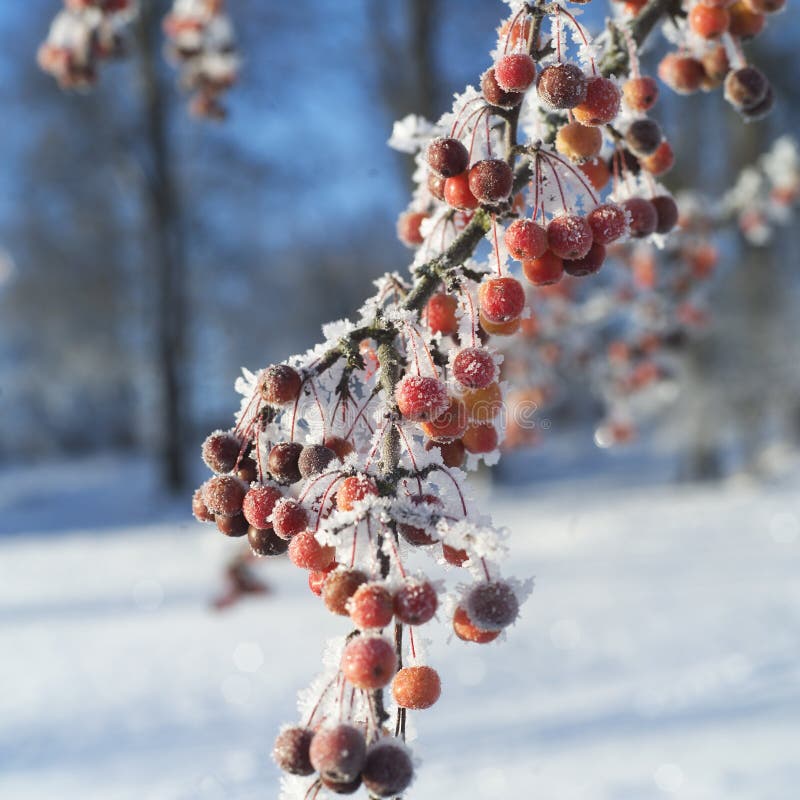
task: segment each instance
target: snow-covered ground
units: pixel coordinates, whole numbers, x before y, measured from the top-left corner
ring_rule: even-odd
[[[415,716],[415,749],[424,759],[409,800],[536,798],[543,800],[796,800],[800,783],[800,496],[797,477],[770,488],[734,485],[723,488],[609,488],[581,480],[491,496],[501,522],[513,527],[515,575],[536,574],[537,586],[521,621],[502,644],[482,647],[450,641],[440,627],[430,657],[443,676],[444,694],[436,708]],[[219,584],[221,562],[235,545],[151,499],[146,486],[110,462],[0,477],[0,535],[0,578],[0,797],[4,800],[160,800],[277,798],[277,772],[267,755],[277,727],[294,717],[295,694],[315,673],[323,637],[347,632],[346,622],[324,613],[299,572],[285,562],[270,562],[263,571],[274,592],[224,613],[210,613],[207,601]]]

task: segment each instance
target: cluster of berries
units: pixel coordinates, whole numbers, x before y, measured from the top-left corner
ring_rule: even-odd
[[[172,59],[179,66],[181,86],[192,95],[190,109],[195,116],[214,119],[224,119],[227,113],[220,99],[236,83],[240,64],[233,27],[224,10],[224,0],[175,0],[172,9],[163,21],[163,29],[169,43],[168,51]]]
[[[64,0],[65,8],[58,13],[51,24],[47,39],[39,48],[37,57],[40,68],[54,77],[64,89],[87,89],[96,83],[100,64],[106,60],[118,57],[124,52],[123,31],[136,10],[136,0]]]

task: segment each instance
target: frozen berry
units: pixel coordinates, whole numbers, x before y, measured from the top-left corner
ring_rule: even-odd
[[[605,260],[606,254],[606,250],[604,246],[594,241],[589,251],[582,259],[566,260],[563,263],[564,271],[569,275],[576,277],[582,277],[594,274],[599,271]]]
[[[441,683],[439,675],[435,669],[427,666],[410,666],[399,670],[392,683],[392,695],[399,707],[414,710],[422,710],[432,707],[438,700],[441,694]]]
[[[437,540],[433,529],[429,531],[422,527],[405,522],[398,524],[398,533],[410,544],[414,546],[424,546],[432,544]],[[422,495],[415,495],[410,498],[411,504],[416,505],[428,506],[424,510],[430,513],[434,513],[441,506],[441,502],[436,496],[428,494]]]
[[[424,239],[421,230],[421,223],[428,217],[427,213],[415,211],[408,211],[401,214],[398,218],[396,230],[399,240],[408,247],[415,247],[423,243]]]
[[[300,374],[290,366],[282,364],[268,367],[261,377],[260,388],[262,398],[271,405],[284,405],[294,401],[298,398],[302,383]]]
[[[492,421],[503,407],[503,398],[500,386],[496,381],[484,387],[465,390],[462,394],[462,401],[470,423]]]
[[[444,190],[444,198],[448,205],[454,208],[465,211],[474,209],[478,207],[479,202],[470,189],[469,176],[468,171],[446,179]]]
[[[306,530],[309,521],[308,512],[299,502],[291,498],[283,498],[277,502],[272,511],[272,526],[278,536],[287,540]]]
[[[315,772],[310,759],[310,745],[315,733],[309,728],[298,726],[294,726],[283,729],[276,740],[273,749],[273,758],[280,769],[290,774],[304,776],[309,776]]]
[[[361,775],[364,785],[371,795],[380,798],[394,798],[403,793],[410,785],[414,776],[413,765],[407,747],[397,739],[385,738],[372,745],[367,752],[366,761]]]
[[[353,569],[346,569],[330,573],[324,585],[322,596],[325,604],[329,611],[340,616],[348,616],[348,602],[359,587],[367,581],[367,576],[363,572]]]
[[[663,136],[661,129],[657,122],[647,118],[643,118],[632,121],[625,135],[625,139],[628,146],[633,153],[639,156],[647,156],[653,154],[661,143]]]
[[[249,484],[257,480],[258,476],[258,468],[256,463],[250,456],[246,456],[241,458],[238,464],[235,468],[235,475],[246,484]]]
[[[365,583],[358,587],[350,600],[348,607],[350,616],[356,627],[362,630],[383,628],[391,622],[394,614],[394,600],[390,591],[381,583]]]
[[[469,171],[469,188],[472,194],[479,202],[491,204],[495,204],[507,199],[510,195],[513,185],[513,172],[507,163],[500,159],[485,159],[474,164]]]
[[[449,441],[460,438],[466,429],[467,423],[467,415],[463,404],[458,398],[451,398],[448,407],[444,412],[433,419],[421,423],[422,432],[429,438],[439,441]]]
[[[324,439],[324,445],[332,450],[340,461],[344,461],[347,456],[354,452],[355,449],[352,443],[343,437],[335,436],[329,436]]]
[[[564,259],[579,259],[587,254],[593,241],[591,228],[585,218],[575,214],[565,214],[551,220],[547,228],[549,249],[558,257]]]
[[[443,177],[448,178],[463,173],[469,165],[469,154],[467,149],[461,141],[455,138],[438,137],[431,141],[427,149],[427,160],[431,170]]]
[[[657,226],[658,220],[656,209],[650,201],[646,199],[638,197],[626,199],[622,204],[630,217],[630,232],[632,237],[637,238],[643,238],[648,236],[655,232]]]
[[[497,107],[507,109],[514,108],[520,104],[525,94],[517,92],[509,92],[503,89],[499,84],[497,80],[494,68],[490,68],[483,75],[481,79],[481,89],[486,100],[489,104]]]
[[[658,68],[658,74],[662,81],[679,94],[691,94],[699,89],[705,75],[705,71],[701,62],[694,57],[669,53],[660,62]]]
[[[592,186],[597,191],[601,191],[606,187],[611,178],[611,172],[606,161],[600,158],[597,158],[580,165],[580,169],[587,178]]]
[[[510,585],[503,581],[491,581],[483,583],[479,583],[470,590],[465,599],[464,607],[471,622],[482,631],[499,631],[511,625],[517,618],[519,614],[519,602],[515,593]]]
[[[506,229],[504,237],[505,243],[512,257],[519,261],[540,257],[547,248],[547,239],[546,230],[540,225],[528,219],[517,219]]]
[[[475,347],[469,347],[461,350],[454,357],[452,366],[453,376],[460,385],[472,389],[484,388],[494,381],[497,373],[497,368],[492,353],[483,348]]]
[[[192,513],[198,521],[205,522],[213,522],[215,517],[213,513],[207,507],[203,498],[205,486],[202,486],[195,490],[192,500]]]
[[[471,559],[466,549],[461,548],[457,548],[444,543],[442,553],[445,561],[452,566],[461,567]]]
[[[242,513],[231,515],[216,514],[215,520],[218,530],[225,535],[231,537],[241,537],[248,533],[249,526]]]
[[[291,484],[300,480],[301,476],[298,465],[299,457],[303,448],[299,443],[291,442],[282,442],[273,446],[268,457],[268,470],[277,482],[283,484]]]
[[[571,109],[585,101],[587,90],[587,81],[583,72],[577,65],[567,63],[547,66],[539,75],[537,83],[537,89],[539,96],[543,103],[553,109]]]
[[[431,620],[435,615],[438,605],[437,593],[429,582],[415,579],[408,579],[397,592],[394,599],[394,610],[398,620],[404,624],[411,625],[421,625]]]
[[[277,502],[282,498],[281,492],[273,486],[258,486],[248,490],[244,498],[242,509],[244,515],[250,525],[262,529],[267,529],[272,527],[271,515]]]
[[[432,196],[441,201],[445,201],[445,186],[446,178],[431,171],[428,175],[427,184],[428,189]]]
[[[486,320],[495,323],[502,323],[517,319],[525,308],[525,293],[521,283],[513,277],[488,278],[480,284],[478,294],[481,313]]]
[[[431,419],[444,412],[448,407],[450,402],[445,384],[436,378],[416,375],[405,375],[397,385],[395,395],[400,413],[408,420],[417,421],[423,421]]]
[[[337,508],[342,511],[352,511],[354,507],[355,503],[359,502],[370,496],[377,496],[378,492],[377,485],[368,477],[360,474],[347,477],[342,482],[337,491],[336,500]]]
[[[465,448],[469,453],[476,454],[485,454],[494,451],[498,445],[498,434],[493,424],[489,423],[481,423],[469,426],[462,439]]]
[[[563,275],[563,260],[552,252],[548,250],[541,257],[523,262],[523,273],[526,279],[532,284],[536,286],[542,286],[551,285],[559,282]]]
[[[232,471],[236,465],[241,449],[241,441],[229,432],[217,431],[207,437],[202,446],[202,457],[207,466],[215,473],[227,473]]]
[[[650,173],[656,176],[659,176],[669,171],[674,164],[675,159],[673,150],[669,142],[664,139],[653,154],[642,158],[640,162],[642,167]]]
[[[363,733],[354,726],[347,724],[339,724],[335,726],[318,730],[313,736],[309,750],[310,761],[316,771],[323,777],[339,783],[354,781],[361,773],[366,760],[366,743]]]
[[[494,66],[495,78],[500,88],[507,92],[524,92],[533,82],[536,75],[536,66],[532,57],[526,53],[515,53],[502,56]]]
[[[292,537],[289,544],[288,553],[290,559],[295,566],[304,569],[318,571],[323,571],[335,561],[335,547],[320,544],[312,532],[305,531]]]
[[[762,72],[754,67],[747,66],[729,72],[724,82],[724,94],[726,100],[739,110],[747,110],[759,104],[765,97],[769,84]]]
[[[587,78],[585,100],[573,108],[573,113],[576,120],[586,126],[599,126],[607,124],[613,121],[619,112],[621,99],[620,91],[612,80],[601,76],[595,76]]]
[[[322,786],[334,794],[339,795],[351,795],[356,793],[362,786],[362,780],[360,774],[355,780],[345,782],[335,781],[325,776],[321,776],[319,780]]]
[[[336,453],[330,448],[324,445],[308,445],[303,448],[298,459],[298,468],[302,477],[306,479],[323,474],[327,469],[331,463],[337,459]]]
[[[458,638],[464,641],[483,644],[488,643],[496,639],[499,635],[501,631],[485,631],[478,628],[471,622],[465,609],[460,605],[455,612],[453,620],[453,628]]]
[[[426,452],[434,449],[438,450],[441,456],[444,465],[451,468],[460,468],[463,464],[465,456],[465,451],[463,443],[460,439],[450,442],[435,442],[430,440],[425,443]]]
[[[397,657],[393,646],[388,639],[378,635],[367,635],[363,634],[350,639],[344,649],[341,662],[341,671],[347,681],[357,688],[370,690],[383,688],[389,684],[397,669]]]
[[[579,122],[571,122],[560,127],[557,133],[555,143],[557,151],[575,163],[581,163],[594,159],[600,153],[603,142],[602,134],[599,128],[585,125]]]
[[[627,219],[624,209],[614,203],[609,202],[600,205],[590,211],[586,219],[592,231],[594,244],[607,245],[619,239],[627,233]]]
[[[716,39],[728,30],[730,22],[730,15],[726,8],[718,6],[710,6],[703,3],[697,3],[691,9],[688,16],[690,29],[704,39]]]
[[[277,556],[282,555],[288,551],[288,542],[277,536],[271,528],[265,529],[260,529],[251,525],[248,530],[248,539],[252,552],[258,556]]]
[[[458,307],[458,302],[455,296],[444,293],[437,293],[432,296],[426,305],[426,314],[429,328],[433,334],[439,333],[446,337],[458,332],[458,322],[456,314]]]
[[[244,498],[246,493],[246,486],[235,477],[227,475],[221,475],[210,478],[204,485],[203,500],[209,511],[215,515],[223,515],[232,516],[241,512]]]
[[[308,574],[308,583],[309,587],[314,594],[318,596],[321,596],[325,583],[329,575],[337,566],[335,562],[332,562],[325,570],[311,570]]]
[[[622,95],[626,105],[633,111],[638,112],[648,112],[655,104],[659,95],[658,83],[651,76],[640,76],[628,79],[623,85]]]
[[[679,214],[678,206],[673,198],[668,195],[660,195],[649,200],[656,210],[657,218],[656,233],[665,234],[672,230],[678,222]]]

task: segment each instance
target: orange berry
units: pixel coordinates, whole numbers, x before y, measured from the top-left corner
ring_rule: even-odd
[[[437,671],[427,666],[410,666],[399,670],[395,676],[392,685],[392,694],[399,707],[414,710],[421,710],[429,708],[437,702],[441,694],[441,682]]]
[[[501,631],[483,631],[474,626],[470,620],[464,608],[460,606],[455,611],[453,622],[453,628],[458,638],[464,641],[478,643],[488,643],[496,639],[499,635]]]

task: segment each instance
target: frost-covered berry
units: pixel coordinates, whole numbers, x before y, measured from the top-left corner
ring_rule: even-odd
[[[450,398],[448,408],[441,414],[430,420],[420,423],[421,429],[426,436],[437,441],[448,441],[460,438],[466,429],[467,425],[467,415],[463,402],[457,398]]]
[[[586,99],[587,87],[586,77],[581,69],[572,63],[548,65],[539,75],[537,83],[537,89],[539,97],[544,104],[555,110],[564,109],[571,109],[580,104]]]
[[[567,214],[553,218],[547,228],[549,250],[561,259],[576,259],[581,258],[587,254],[593,241],[592,230],[584,217],[574,214]]]
[[[193,495],[192,502],[192,513],[198,521],[205,522],[214,522],[215,515],[207,508],[204,499],[204,491],[205,487],[201,486],[196,489]]]
[[[321,776],[319,780],[323,787],[334,794],[339,795],[351,795],[356,793],[362,787],[362,780],[360,775],[352,781],[343,782],[335,781],[325,776]]]
[[[346,569],[330,573],[324,585],[322,596],[325,604],[329,611],[340,616],[348,616],[348,603],[359,587],[367,581],[367,575],[359,570],[351,569]]]
[[[316,771],[323,777],[339,783],[354,781],[361,773],[366,760],[366,742],[363,733],[357,728],[348,724],[341,724],[328,728],[324,728],[316,732],[312,739],[309,750],[310,761]]]
[[[739,110],[748,110],[759,104],[765,97],[770,83],[759,69],[747,66],[729,72],[724,82],[724,95],[726,100]]]
[[[705,76],[705,71],[701,62],[693,57],[670,52],[659,62],[658,71],[659,78],[676,92],[680,94],[691,94],[699,89]]]
[[[465,448],[469,453],[476,454],[485,454],[494,451],[498,445],[498,434],[493,424],[489,423],[480,423],[469,426],[462,439]]]
[[[494,70],[495,78],[500,88],[507,92],[523,92],[529,88],[536,76],[536,66],[532,57],[526,53],[517,53],[502,56],[495,65]]]
[[[434,534],[423,528],[407,523],[398,523],[398,533],[410,544],[414,546],[424,546],[432,544],[437,540]],[[435,512],[441,505],[441,501],[434,495],[428,494],[411,496],[410,500],[412,504],[417,505],[429,506],[428,511]]]
[[[450,137],[437,137],[430,142],[427,149],[426,157],[431,170],[441,176],[447,178],[463,173],[469,165],[469,153],[466,147],[460,140]]]
[[[404,793],[413,781],[414,774],[412,761],[406,746],[397,739],[385,738],[370,746],[361,775],[364,785],[372,796],[380,798],[393,798]]]
[[[728,30],[730,23],[730,15],[726,8],[718,6],[712,6],[702,3],[698,3],[691,8],[688,17],[689,26],[696,34],[705,39],[716,39]]]
[[[441,682],[438,672],[433,668],[426,666],[411,666],[399,670],[392,683],[392,695],[399,707],[414,710],[423,710],[431,707],[439,700],[441,693]]]
[[[654,153],[640,159],[641,166],[650,173],[655,176],[659,176],[669,171],[674,164],[675,160],[674,153],[672,147],[668,141],[664,139]]]
[[[472,194],[479,202],[491,204],[495,204],[504,201],[510,196],[513,186],[513,173],[510,166],[502,159],[486,159],[477,162],[470,169],[468,174],[469,188]]]
[[[202,457],[209,469],[218,474],[231,472],[236,465],[241,449],[241,441],[230,432],[216,431],[208,436],[202,446]]]
[[[631,78],[623,84],[622,95],[625,103],[632,111],[639,112],[648,112],[655,104],[659,95],[658,83],[651,76],[640,76]]]
[[[252,551],[255,555],[265,557],[282,555],[288,551],[288,542],[277,536],[271,528],[265,529],[261,529],[250,525],[247,533],[248,537],[248,541]]]
[[[399,621],[408,625],[421,625],[431,620],[435,615],[438,605],[437,593],[430,582],[416,579],[408,579],[396,593],[394,599],[394,611]]]
[[[460,385],[467,388],[476,389],[483,388],[494,382],[497,372],[497,368],[493,356],[488,350],[478,347],[468,347],[459,351],[454,358],[452,368],[453,376]]]
[[[500,631],[487,631],[477,628],[470,620],[463,606],[459,606],[454,613],[453,624],[453,628],[458,638],[464,641],[482,644],[491,642],[499,636]]]
[[[308,578],[308,584],[311,591],[317,596],[321,596],[324,586],[328,576],[337,566],[334,561],[329,567],[324,570],[315,570],[309,571]]]
[[[351,639],[344,648],[341,663],[341,671],[347,681],[357,688],[372,690],[383,688],[390,683],[397,669],[397,657],[392,643],[382,636],[362,634]]]
[[[433,334],[439,333],[446,337],[458,332],[458,321],[456,315],[458,307],[458,301],[456,297],[450,294],[438,293],[432,296],[426,305],[426,316],[429,328]]]
[[[447,179],[442,176],[430,171],[427,178],[427,186],[431,195],[438,200],[443,201],[445,200],[445,183]]]
[[[392,594],[383,584],[373,582],[360,585],[349,601],[348,608],[350,616],[355,626],[362,630],[383,628],[391,622],[394,614],[394,600]]]
[[[511,625],[517,618],[519,614],[519,601],[512,587],[504,581],[490,581],[475,585],[468,593],[465,599],[464,607],[471,622],[480,629],[486,631],[499,631]]]
[[[470,422],[484,422],[493,420],[503,407],[503,401],[502,390],[496,381],[484,387],[465,390],[462,394],[462,401]]]
[[[258,476],[258,468],[256,463],[250,456],[244,456],[235,468],[235,475],[246,484],[250,484],[257,480]]]
[[[663,139],[663,135],[660,126],[653,120],[646,118],[633,120],[625,135],[625,141],[632,152],[638,156],[648,156],[655,152]]]
[[[455,176],[446,179],[444,187],[444,198],[446,203],[450,206],[459,210],[466,211],[475,209],[479,206],[479,202],[470,189],[469,172],[465,172]]]
[[[360,474],[345,478],[340,485],[336,497],[337,508],[342,511],[352,511],[356,502],[361,501],[370,496],[378,496],[378,491],[377,486],[369,477]]]
[[[403,213],[398,217],[396,229],[398,239],[405,245],[409,247],[415,247],[423,243],[424,238],[421,232],[421,224],[429,216],[424,212],[412,211],[408,211]]]
[[[245,484],[233,476],[225,475],[219,475],[211,478],[204,484],[203,493],[203,500],[208,510],[215,515],[232,516],[241,512],[244,498],[247,490]]]
[[[327,436],[324,440],[323,444],[334,452],[337,458],[342,461],[355,450],[353,444],[345,438],[337,436]]]
[[[679,209],[674,199],[668,195],[660,195],[649,200],[656,210],[657,218],[656,232],[662,234],[666,234],[674,228],[678,221],[679,217]]]
[[[330,448],[324,445],[307,445],[302,449],[298,459],[298,468],[302,477],[306,479],[319,475],[325,472],[331,463],[337,459],[336,453]]]
[[[600,158],[597,158],[580,165],[580,169],[589,181],[593,188],[597,191],[602,191],[607,185],[611,178],[611,171],[606,161]]]
[[[289,558],[295,566],[304,569],[316,571],[323,571],[335,561],[335,547],[320,544],[312,532],[305,531],[292,537],[289,544],[288,551]]]
[[[249,526],[242,513],[231,515],[216,514],[215,522],[219,531],[223,534],[230,537],[241,537],[248,533]]]
[[[613,121],[619,112],[621,100],[621,94],[615,83],[609,79],[601,76],[587,77],[585,100],[573,108],[573,113],[576,120],[586,126],[599,126],[607,124]]]
[[[272,527],[271,516],[276,503],[282,498],[282,494],[276,487],[266,485],[249,488],[244,498],[242,508],[243,513],[249,524],[257,528],[264,529]]]
[[[617,240],[625,235],[627,231],[627,219],[624,209],[617,204],[609,202],[599,205],[587,214],[587,221],[591,229],[594,243],[607,245]]]
[[[566,260],[563,263],[564,271],[569,275],[576,277],[582,277],[594,274],[599,271],[605,260],[606,254],[606,250],[604,246],[594,241],[588,253],[582,259]]]
[[[470,559],[469,553],[465,549],[457,548],[447,544],[443,544],[443,555],[445,562],[453,566],[460,567],[464,566]]]
[[[425,445],[426,451],[438,450],[442,458],[443,464],[450,468],[460,468],[463,464],[465,456],[465,450],[462,440],[457,440],[450,442],[435,442],[429,439]]]
[[[644,198],[638,197],[634,197],[623,201],[622,205],[629,215],[630,219],[630,233],[633,238],[643,238],[648,236],[655,232],[657,226],[658,220],[656,209],[650,201]]]
[[[522,261],[528,259],[536,258],[542,255],[547,247],[547,236],[544,227],[528,219],[517,219],[505,230],[504,240],[509,252],[514,259]]]
[[[294,483],[301,479],[298,462],[303,448],[298,442],[281,442],[271,448],[268,458],[268,470],[277,482],[286,485]]]
[[[282,498],[274,505],[272,513],[272,526],[276,534],[280,537],[288,540],[307,529],[309,521],[308,511],[294,498]]]
[[[513,335],[520,329],[521,321],[520,317],[504,322],[495,322],[486,318],[482,311],[479,315],[480,327],[485,334],[495,336],[509,336]]]
[[[309,776],[315,771],[310,759],[310,748],[314,733],[311,729],[300,726],[294,726],[283,729],[276,739],[272,752],[273,758],[280,769],[290,774],[304,776]]]
[[[449,398],[445,384],[436,378],[416,375],[405,375],[397,385],[395,396],[400,413],[408,420],[417,421],[423,421],[431,419],[444,412],[449,407]]]
[[[579,122],[571,122],[560,127],[557,133],[555,143],[557,151],[575,163],[582,163],[598,156],[602,148],[603,140],[602,134],[599,128],[586,126]]]
[[[262,375],[260,383],[260,392],[264,401],[272,405],[284,405],[294,401],[298,398],[302,383],[301,375],[289,365],[282,364],[269,366]]]
[[[523,273],[526,279],[534,286],[542,286],[551,285],[559,282],[563,276],[564,271],[563,266],[563,260],[548,249],[541,257],[523,262]]]
[[[489,321],[495,323],[503,323],[519,318],[525,306],[525,292],[520,282],[512,277],[488,278],[480,284],[478,294],[481,314]]]
[[[524,93],[506,91],[499,85],[494,68],[490,68],[483,75],[481,79],[481,89],[486,100],[489,104],[501,108],[510,109],[520,105],[524,97]]]

